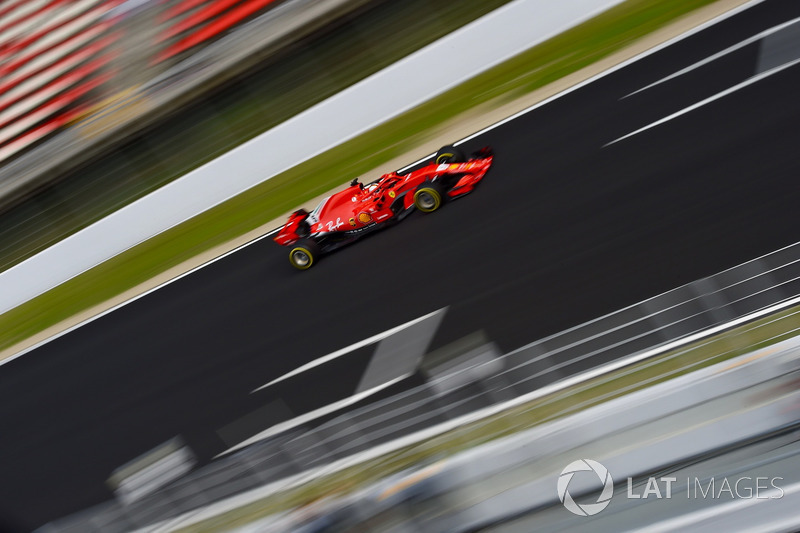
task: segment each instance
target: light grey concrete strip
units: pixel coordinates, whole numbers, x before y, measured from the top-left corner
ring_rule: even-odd
[[[795,19],[784,26],[781,30],[770,35],[764,38],[761,45],[756,69],[756,73],[761,73],[772,69],[779,66],[793,61],[800,57],[800,19]]]
[[[408,376],[415,372],[438,328],[446,312],[442,311],[431,315],[426,319],[392,335],[381,341],[362,376],[354,394],[361,393],[403,376]]]

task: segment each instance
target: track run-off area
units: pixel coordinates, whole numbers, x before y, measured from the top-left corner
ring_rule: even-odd
[[[279,416],[294,417],[354,394],[375,348],[365,340],[441,309],[448,309],[429,346],[429,351],[481,330],[505,352],[799,241],[800,120],[800,4],[794,0],[765,0],[465,141],[465,152],[492,145],[496,163],[475,192],[428,216],[416,212],[401,224],[326,256],[308,272],[295,271],[287,262],[286,249],[262,239],[40,347],[0,367],[0,484],[0,524],[28,529],[112,497],[105,481],[116,467],[180,434],[203,463],[228,448],[217,430],[270,404],[283,406]],[[548,375],[550,381],[607,361],[593,359]],[[381,390],[373,399],[421,382],[416,373]],[[316,366],[309,363],[353,345],[353,349]],[[304,366],[306,370],[256,390]]]

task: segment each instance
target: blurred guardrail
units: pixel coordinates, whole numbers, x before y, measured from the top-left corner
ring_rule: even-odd
[[[345,413],[317,426],[300,426],[222,458],[175,481],[156,492],[125,505],[114,501],[52,524],[42,531],[123,531],[156,523],[249,491],[266,494],[323,472],[331,472],[476,422],[491,426],[493,414],[571,386],[570,394],[579,393],[588,378],[608,379],[608,370],[629,365],[693,341],[800,303],[800,242],[709,277],[696,281],[495,358],[491,343],[466,355],[463,362],[444,372],[429,369],[430,382],[387,399]],[[754,330],[781,330],[779,339],[795,333],[791,325],[800,311],[789,313],[768,322],[734,330],[726,340],[731,352],[750,345]],[[654,381],[687,369],[682,367],[656,377]]]
[[[187,220],[264,181],[360,134],[410,109],[460,83],[622,1],[618,0],[574,0],[553,9],[551,0],[515,0],[469,24],[288,120],[242,145],[112,214],[0,274],[0,314],[168,229]],[[212,61],[197,65],[198,77]],[[139,105],[146,105],[144,96],[139,99]]]
[[[684,528],[715,516],[727,516],[731,500],[717,495],[693,503],[687,479],[708,490],[711,479],[738,476],[747,482],[770,473],[784,492],[760,484],[764,494],[754,498],[746,507],[766,502],[769,510],[800,481],[800,434],[796,428],[800,414],[800,392],[796,388],[800,366],[800,341],[796,337],[770,348],[733,359],[480,446],[425,467],[418,466],[369,485],[352,496],[326,502],[321,508],[274,516],[252,524],[249,531],[317,531],[322,524],[335,531],[367,525],[374,530],[399,532],[481,531],[513,519],[505,531],[540,531],[582,528],[591,531],[620,531],[633,527],[652,528],[654,517],[669,523],[681,522]],[[613,498],[609,509],[591,520],[565,511],[556,490],[561,470],[574,461],[589,457],[601,463],[613,477]],[[642,497],[648,476],[675,476],[673,501]],[[578,476],[568,481],[571,498],[600,493],[596,475]],[[797,527],[800,518],[789,504],[774,518]]]

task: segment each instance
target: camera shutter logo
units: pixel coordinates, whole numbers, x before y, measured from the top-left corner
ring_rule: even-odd
[[[591,516],[597,514],[607,507],[613,495],[613,480],[609,472],[603,465],[596,461],[588,459],[582,459],[570,463],[562,472],[558,479],[557,488],[558,495],[560,500],[569,511],[577,515],[584,516]],[[592,471],[596,474],[603,485],[603,489],[596,503],[592,504],[579,504],[574,501],[568,490],[568,486],[575,473],[581,471]]]

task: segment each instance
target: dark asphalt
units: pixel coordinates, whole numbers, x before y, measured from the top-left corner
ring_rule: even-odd
[[[265,239],[18,359],[0,368],[0,523],[28,529],[110,497],[103,482],[116,467],[180,433],[203,461],[226,449],[216,430],[278,398],[298,414],[353,391],[365,363],[363,352],[337,363],[336,372],[317,372],[311,378],[251,395],[249,391],[311,360],[444,306],[451,307],[431,347],[435,348],[481,328],[506,351],[800,240],[797,209],[800,169],[800,66],[795,66],[641,134],[605,148],[604,144],[751,77],[755,73],[760,45],[756,44],[672,81],[620,101],[622,96],[767,28],[800,15],[800,1],[770,0],[468,142],[468,151],[487,144],[495,147],[496,164],[475,193],[431,215],[414,214],[401,224],[332,254],[306,273],[291,269],[284,249]]]

